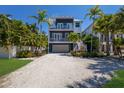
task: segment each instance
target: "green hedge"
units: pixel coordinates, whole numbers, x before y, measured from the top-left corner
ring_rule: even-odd
[[[25,58],[34,57],[41,56],[47,53],[46,52],[46,51],[41,52],[43,53],[36,51],[38,52],[26,51],[20,51],[19,53],[18,51],[16,57],[21,58]]]
[[[77,57],[103,57],[106,56],[102,53],[96,52],[88,52],[76,51],[71,51],[71,55]]]

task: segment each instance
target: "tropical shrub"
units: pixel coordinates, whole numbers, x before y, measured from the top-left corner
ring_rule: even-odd
[[[80,38],[78,34],[74,32],[71,32],[67,37],[69,41],[74,42],[74,43],[78,41]]]
[[[14,19],[8,14],[0,14],[0,46],[1,46],[5,48],[10,52],[10,47],[15,46],[22,48],[20,47],[25,46],[27,46],[34,47],[38,49],[39,48],[46,48],[48,45],[48,41],[47,36],[46,34],[42,32],[38,28],[36,23],[32,24],[24,23],[23,21]],[[38,16],[31,16],[34,18],[38,20],[38,25],[39,25],[44,22],[48,23],[49,25],[49,21],[46,17],[46,11],[43,10],[38,12]],[[24,51],[17,53],[17,56],[22,57],[32,57],[32,54],[34,53],[27,51]],[[9,52],[9,54],[9,59],[11,56]],[[40,55],[39,52],[38,55]],[[39,32],[37,31],[39,30]]]
[[[98,57],[98,54],[95,52],[84,52],[82,56],[85,57]]]
[[[82,57],[83,53],[82,51],[71,51],[71,55],[77,57]]]
[[[17,56],[15,57],[22,58],[35,57],[41,56],[47,53],[45,50],[41,52],[37,51],[34,52],[30,51],[23,51],[17,52]]]
[[[96,52],[90,52],[78,51],[71,51],[71,55],[77,57],[103,57],[106,56],[102,53]]]
[[[34,52],[33,55],[33,57],[42,56],[42,53],[40,52]]]
[[[84,54],[83,52],[83,57],[103,57],[106,56],[102,53],[98,52],[85,52]]]
[[[91,46],[91,36],[92,38],[92,44],[93,42],[92,47],[93,51],[98,51],[99,47],[99,39],[97,37],[89,35],[84,35],[82,36],[82,40],[87,46],[87,51],[90,52]]]
[[[23,58],[32,57],[33,55],[34,54],[30,51],[21,51],[16,53],[18,54],[16,56],[19,58]]]
[[[120,38],[115,38],[113,42],[115,45],[115,46],[119,46],[124,44],[124,39]]]

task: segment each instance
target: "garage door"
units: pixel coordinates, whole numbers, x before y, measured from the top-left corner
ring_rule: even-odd
[[[60,53],[69,52],[69,45],[52,45],[52,52]]]

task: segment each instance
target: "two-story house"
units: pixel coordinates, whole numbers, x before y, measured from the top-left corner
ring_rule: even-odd
[[[68,41],[67,37],[69,33],[74,32],[79,33],[80,35],[81,31],[81,25],[82,21],[78,19],[72,18],[74,17],[64,16],[60,16],[62,17],[57,17],[50,19],[52,20],[52,24],[49,28],[48,35],[48,47],[49,53],[66,53],[71,51],[72,49],[73,51],[73,44],[74,46],[73,42]]]
[[[104,34],[100,33],[93,33],[93,32],[92,28],[93,24],[90,24],[84,31],[83,33],[86,34],[92,34],[94,36],[98,37],[99,41],[99,51],[102,52],[106,52],[107,48],[106,50],[106,36],[105,38]],[[109,33],[109,52],[113,54],[114,49],[113,48],[112,35],[113,34]],[[117,37],[124,38],[124,34],[114,34],[114,37],[117,38]]]

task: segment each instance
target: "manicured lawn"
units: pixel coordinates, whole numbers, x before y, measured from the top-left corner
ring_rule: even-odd
[[[7,74],[14,71],[19,68],[31,62],[31,60],[24,60],[10,59],[0,59],[0,76]]]
[[[119,71],[115,71],[115,73],[117,76],[118,77],[113,77],[112,80],[107,83],[102,87],[107,88],[124,88],[124,70],[117,70]]]

